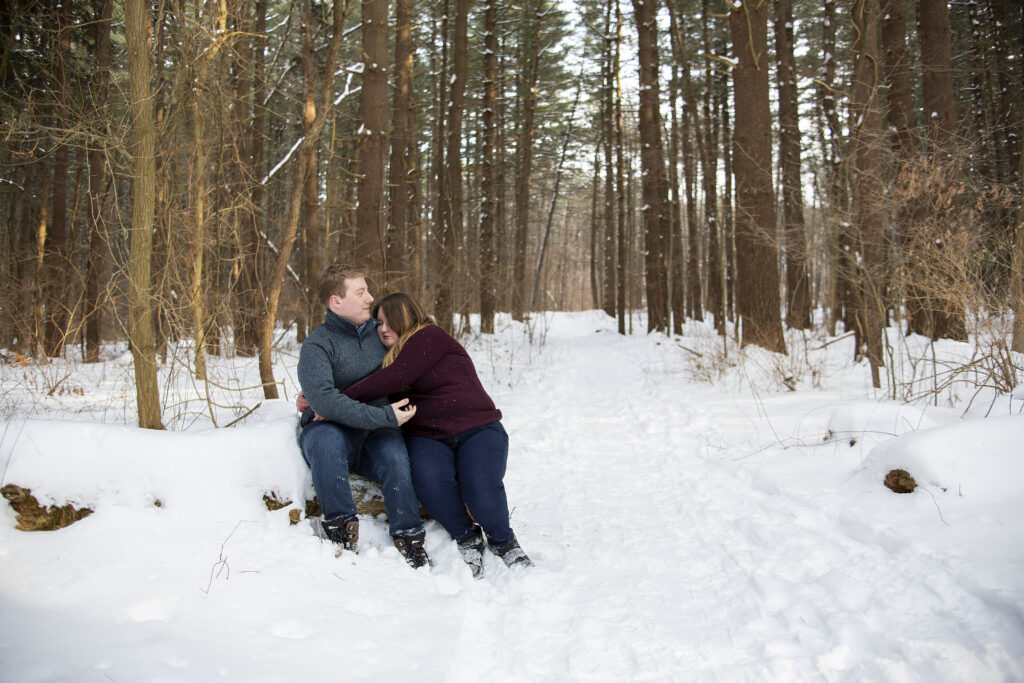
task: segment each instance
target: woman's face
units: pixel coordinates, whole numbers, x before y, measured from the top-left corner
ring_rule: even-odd
[[[390,348],[398,341],[398,336],[388,325],[383,309],[380,309],[377,316],[378,321],[377,332],[380,340],[385,347]]]

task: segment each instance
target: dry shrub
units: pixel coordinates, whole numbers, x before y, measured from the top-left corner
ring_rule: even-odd
[[[60,506],[53,506],[41,507],[29,489],[22,488],[15,485],[7,485],[0,489],[0,494],[9,501],[17,516],[17,528],[24,531],[35,531],[56,530],[67,526],[91,514],[93,510],[86,508],[76,509],[71,503]]]

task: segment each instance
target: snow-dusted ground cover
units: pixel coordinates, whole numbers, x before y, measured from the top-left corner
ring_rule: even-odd
[[[122,354],[99,366],[2,367],[1,481],[27,487],[44,502],[87,504],[96,513],[62,531],[18,532],[9,505],[0,510],[0,680],[9,681],[694,681],[1010,681],[1024,678],[1024,400],[1005,395],[948,394],[937,406],[899,404],[871,391],[867,366],[850,362],[852,341],[791,340],[791,360],[752,349],[742,360],[697,324],[682,338],[616,335],[613,322],[592,312],[549,315],[534,322],[532,347],[523,328],[503,321],[499,334],[468,341],[485,384],[504,413],[512,444],[506,481],[516,533],[538,566],[515,573],[489,555],[484,580],[474,581],[443,529],[427,524],[432,569],[411,570],[391,545],[383,519],[363,518],[360,554],[336,554],[305,522],[290,526],[287,509],[269,512],[262,501],[267,491],[298,502],[313,495],[308,474],[294,441],[294,347],[282,354],[277,369],[287,399],[262,403],[231,429],[218,429],[260,403],[259,391],[211,392],[212,404],[183,398],[207,391],[173,366],[162,375],[166,420],[180,431],[159,433],[132,428],[130,362]],[[254,362],[216,359],[213,369],[242,386],[257,385]],[[913,494],[897,495],[882,486],[886,471],[906,468],[921,484]]]

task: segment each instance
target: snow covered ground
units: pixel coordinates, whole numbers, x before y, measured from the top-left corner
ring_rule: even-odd
[[[600,313],[551,314],[534,322],[532,347],[522,327],[503,321],[499,334],[467,343],[512,437],[506,486],[515,530],[537,567],[515,572],[488,555],[485,579],[475,582],[441,527],[427,523],[432,569],[410,570],[390,543],[384,519],[363,518],[360,554],[336,554],[305,522],[290,526],[287,509],[269,512],[262,499],[269,490],[295,502],[313,497],[309,476],[294,441],[294,347],[277,366],[289,398],[265,403],[233,428],[213,430],[203,408],[170,399],[164,416],[181,432],[135,430],[123,397],[131,395],[126,357],[63,371],[14,366],[2,367],[4,418],[0,425],[1,482],[29,488],[42,501],[90,506],[96,513],[60,531],[18,532],[10,506],[0,505],[0,680],[8,681],[647,681],[1013,681],[1024,677],[1024,400],[1004,395],[932,407],[888,401],[871,390],[868,368],[851,362],[851,340],[806,345],[798,362],[752,349],[744,359],[715,357],[717,340],[699,325],[677,340],[654,335],[621,337]],[[888,470],[907,469],[920,485],[912,494],[896,495],[882,485]],[[164,372],[164,397],[190,391],[186,374]],[[256,385],[255,363],[238,359],[231,366],[245,384]],[[245,410],[206,409],[221,426]]]

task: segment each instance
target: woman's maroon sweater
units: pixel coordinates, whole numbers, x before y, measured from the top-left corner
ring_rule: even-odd
[[[461,344],[436,325],[430,325],[412,335],[392,364],[341,392],[352,399],[364,402],[400,393],[407,397],[417,410],[415,415],[405,426],[406,435],[442,439],[501,419],[501,414],[483,388],[471,359]]]

